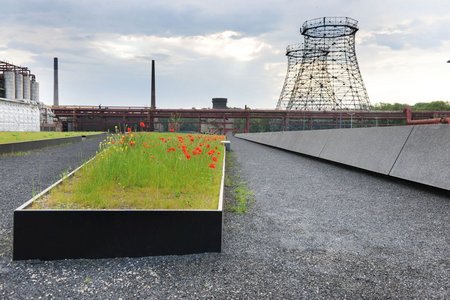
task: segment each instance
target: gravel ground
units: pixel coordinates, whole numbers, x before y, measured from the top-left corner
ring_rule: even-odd
[[[69,166],[73,168],[95,152],[98,141],[89,141],[37,151],[27,156],[11,157],[0,157],[0,298],[129,299],[137,298],[158,299],[198,298],[237,299],[271,299],[390,298],[449,299],[449,272],[450,202],[447,196],[392,181],[242,140],[232,139],[232,147],[236,155],[241,176],[255,193],[256,201],[245,215],[225,213],[223,252],[219,254],[90,260],[34,261],[12,262],[12,211],[31,197],[32,183],[44,187],[59,177]]]

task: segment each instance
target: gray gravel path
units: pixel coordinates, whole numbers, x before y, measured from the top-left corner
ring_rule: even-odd
[[[96,143],[74,144],[39,151],[26,157],[0,157],[0,204],[1,208],[0,257],[0,298],[10,299],[41,298],[131,299],[135,298],[162,299],[194,298],[265,299],[395,298],[442,299],[449,298],[449,272],[450,202],[447,196],[408,186],[377,177],[241,140],[232,139],[232,147],[241,166],[239,171],[256,195],[256,202],[246,215],[226,213],[224,220],[224,244],[222,253],[181,256],[87,260],[69,260],[46,262],[11,262],[12,210],[31,197],[30,179],[35,180],[44,186],[57,179],[68,166],[75,167],[81,160],[80,150],[86,158],[95,151]]]

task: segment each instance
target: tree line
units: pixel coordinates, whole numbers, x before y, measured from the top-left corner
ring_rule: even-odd
[[[400,103],[379,103],[375,104],[372,108],[373,110],[382,111],[402,111],[406,106],[410,106],[413,111],[450,111],[450,102],[446,101],[433,101],[431,102],[420,102],[413,105],[404,104]]]

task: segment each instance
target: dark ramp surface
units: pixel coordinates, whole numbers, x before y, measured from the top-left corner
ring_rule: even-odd
[[[309,158],[242,140],[232,139],[232,148],[241,166],[241,176],[256,193],[256,202],[246,215],[226,213],[224,221],[224,245],[222,254],[91,260],[71,260],[47,262],[11,262],[11,220],[2,220],[0,267],[0,298],[41,298],[129,299],[138,298],[157,299],[202,298],[233,299],[319,299],[342,298],[359,299],[364,298],[449,299],[449,273],[450,201],[446,196]],[[18,164],[10,168],[11,176],[25,176],[28,166]],[[42,172],[59,172],[50,164],[34,166]],[[21,205],[24,199],[14,198],[17,203],[8,205],[6,216],[12,215],[11,208]],[[2,157],[0,164],[2,169],[4,161]],[[2,193],[1,206],[5,202]]]

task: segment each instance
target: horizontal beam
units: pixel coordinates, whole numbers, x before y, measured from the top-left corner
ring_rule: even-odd
[[[145,107],[99,107],[93,106],[89,107],[83,106],[60,106],[52,108],[57,117],[73,117],[77,118],[90,117],[94,117],[115,118],[119,117],[132,118],[146,118],[150,116],[156,118],[168,118],[176,116],[178,118],[225,118],[278,119],[362,119],[394,120],[405,119],[405,114],[400,111],[321,111],[296,111],[274,110],[231,109],[152,109]],[[450,116],[450,111],[427,111],[425,112],[413,112],[413,119],[432,118],[436,115]]]

